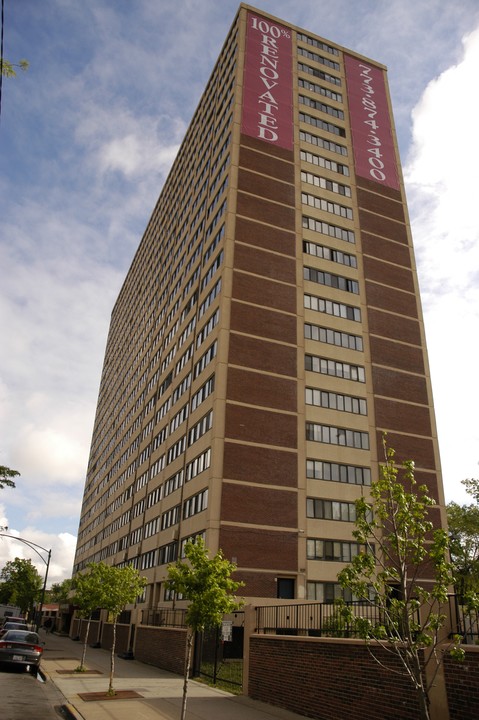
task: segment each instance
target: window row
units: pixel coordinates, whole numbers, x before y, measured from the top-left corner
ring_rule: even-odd
[[[347,156],[348,152],[345,146],[338,144],[331,140],[323,138],[308,132],[300,130],[300,140],[329,151],[343,156]],[[348,175],[349,173],[343,173]]]
[[[366,432],[347,429],[324,425],[316,423],[306,422],[306,440],[320,443],[343,446],[353,448],[365,450],[369,450],[369,434]]]
[[[301,192],[301,200],[303,204],[338,216],[351,220],[353,219],[353,212],[351,208],[330,201],[304,192]]]
[[[302,228],[310,230],[354,244],[355,242],[355,236],[353,231],[345,229],[311,217],[303,216],[302,219]]]
[[[355,255],[349,254],[336,249],[325,246],[324,245],[305,240],[303,243],[303,252],[309,255],[357,269],[357,260]]]
[[[351,197],[352,195],[350,187],[330,180],[305,171],[301,171],[301,178],[302,182],[342,195],[346,197]],[[312,158],[313,154],[308,153]],[[318,160],[321,159],[317,156],[313,156],[318,158]],[[340,166],[344,168],[347,166]]]
[[[356,602],[360,599],[356,596],[348,589],[343,589],[339,583],[325,582],[321,582],[307,581],[307,599],[322,603],[331,604],[341,599],[342,599],[346,602]]]
[[[356,556],[367,551],[367,546],[354,542],[309,538],[307,540],[307,559],[314,560],[319,560],[341,562],[349,563]]]
[[[305,403],[308,405],[350,413],[363,415],[367,415],[367,403],[365,399],[314,388],[305,388]]]
[[[356,522],[356,504],[353,502],[346,502],[333,500],[312,498],[307,498],[306,505],[306,513],[308,518],[326,520],[331,520],[347,522]],[[369,515],[370,520],[373,516]]]
[[[365,382],[365,370],[363,366],[354,365],[344,362],[326,358],[322,358],[317,356],[305,354],[305,369],[317,373],[363,383]]]
[[[310,339],[334,346],[352,350],[361,351],[363,350],[363,342],[361,337],[344,332],[336,331],[332,329],[307,323],[305,323],[305,338]],[[306,356],[310,358],[315,356]]]
[[[325,81],[337,86],[341,86],[341,82],[340,78],[336,77],[325,71],[321,69],[310,66],[304,63],[299,61],[298,64],[298,71],[306,73],[314,77]]]
[[[304,266],[303,271],[303,276],[305,280],[336,289],[355,294],[359,294],[359,285],[358,281],[342,276],[320,270],[312,267]]]
[[[334,92],[333,90],[317,84],[306,79],[299,77],[298,80],[298,86],[305,89],[328,98],[332,100],[336,101],[340,103],[344,101],[341,93]]]
[[[361,321],[360,309],[353,306],[346,305],[342,303],[335,302],[307,294],[304,294],[304,307],[313,311],[327,314],[357,322]]]
[[[306,462],[306,478],[351,484],[371,486],[371,472],[370,468],[358,466],[334,463],[309,458]]]
[[[306,44],[308,44],[337,56],[340,54],[338,49],[324,42],[312,37],[308,36],[305,34],[298,32],[297,35],[297,40]]]
[[[300,157],[303,162],[307,162],[309,163],[337,173],[348,177],[350,174],[348,166],[329,159],[304,150],[300,150]],[[348,193],[342,193],[348,195],[350,198],[351,194],[350,188]]]
[[[307,96],[299,95],[299,104],[306,106],[324,113],[341,120],[344,120],[344,111],[336,108],[320,101],[314,99]]]
[[[331,133],[338,136],[342,137],[346,137],[346,132],[344,128],[337,126],[322,119],[299,111],[299,121]]]
[[[298,55],[304,56],[313,61],[339,71],[340,67],[339,63],[338,63],[318,54],[305,49],[306,48],[298,47]],[[336,84],[340,85],[341,83],[340,78],[334,78],[338,81]]]

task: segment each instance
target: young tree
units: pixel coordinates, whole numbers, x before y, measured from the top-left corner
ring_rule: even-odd
[[[126,604],[134,603],[142,592],[147,582],[146,578],[140,576],[138,572],[133,566],[117,567],[110,566],[103,563],[98,563],[97,568],[103,586],[105,591],[102,598],[102,607],[108,611],[113,621],[113,639],[111,651],[110,673],[109,682],[108,695],[115,695],[115,691],[113,686],[114,668],[114,660],[116,641],[116,628],[118,616]]]
[[[104,584],[104,579],[101,567],[95,563],[90,563],[85,573],[77,575],[74,580],[74,593],[73,602],[77,607],[78,617],[88,620],[84,640],[80,665],[76,669],[77,672],[84,672],[85,668],[85,660],[92,615],[95,610],[104,606],[104,597],[108,590]]]
[[[20,475],[20,473],[5,466],[0,466],[0,489],[4,489],[6,487],[10,487],[15,488],[15,483],[12,478],[16,477]]]
[[[356,540],[366,548],[337,576],[341,586],[350,590],[357,598],[370,605],[373,619],[358,617],[350,606],[342,605],[342,615],[366,642],[373,658],[381,665],[390,669],[384,656],[374,651],[379,647],[399,659],[402,674],[410,680],[416,690],[421,720],[429,720],[430,692],[445,653],[449,651],[456,659],[463,659],[464,653],[458,646],[459,638],[447,641],[445,610],[453,580],[452,567],[448,559],[448,537],[444,529],[434,529],[429,517],[429,510],[436,503],[428,496],[426,486],[418,486],[415,479],[413,461],[404,461],[400,475],[394,459],[396,452],[387,446],[384,438],[385,463],[380,466],[380,478],[371,485],[371,502],[363,498],[356,501],[356,528],[353,534]],[[432,582],[421,582],[425,570]]]
[[[447,513],[450,536],[450,543],[451,559],[454,567],[456,579],[456,586],[461,602],[465,601],[471,593],[479,593],[479,479],[467,479],[461,482],[466,487],[466,491],[474,498],[475,503],[460,505],[451,501],[447,506]]]
[[[22,559],[17,557],[14,561],[8,561],[0,573],[0,602],[15,605],[19,607],[23,613],[29,613],[33,614],[34,603],[39,600],[43,584],[43,580],[30,559]]]
[[[186,622],[188,626],[181,719],[185,720],[188,684],[193,643],[195,633],[220,626],[224,615],[233,612],[243,604],[235,599],[235,593],[243,584],[230,578],[237,566],[224,559],[221,550],[212,558],[208,558],[208,551],[200,537],[194,542],[188,542],[185,547],[186,563],[180,560],[168,566],[168,578],[167,585],[177,596],[190,601],[186,613]]]
[[[72,592],[73,588],[73,579],[66,579],[61,582],[52,584],[50,589],[47,592],[47,602],[54,603],[64,603],[68,601]]]

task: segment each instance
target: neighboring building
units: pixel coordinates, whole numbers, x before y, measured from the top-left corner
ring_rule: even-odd
[[[149,579],[143,608],[155,608],[169,599],[164,586],[167,564],[179,556],[187,539],[201,534],[212,552],[219,550],[235,563],[247,597],[331,600],[338,594],[337,573],[358,549],[352,538],[354,503],[377,475],[384,431],[401,459],[415,459],[418,479],[426,483],[439,504],[437,523],[442,525],[444,502],[432,398],[417,277],[385,68],[331,42],[242,4],[135,255],[112,313],[81,513],[74,571],[79,573],[89,562],[132,563]]]

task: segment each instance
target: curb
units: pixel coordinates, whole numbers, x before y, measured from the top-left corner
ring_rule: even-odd
[[[82,715],[78,714],[74,706],[69,703],[66,703],[61,706],[61,710],[62,714],[68,720],[84,720]]]

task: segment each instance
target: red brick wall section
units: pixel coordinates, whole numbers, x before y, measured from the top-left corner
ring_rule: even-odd
[[[116,629],[115,653],[124,653],[128,651],[129,634],[130,630],[130,625],[117,624]],[[113,623],[105,623],[103,626],[101,636],[101,646],[105,649],[111,650],[113,642]]]
[[[446,656],[444,665],[450,720],[476,720],[479,716],[479,647],[464,647],[466,654],[465,662],[457,662]]]
[[[187,633],[185,629],[171,628],[164,628],[144,626],[138,626],[136,630],[136,638],[134,648],[134,655],[136,660],[149,664],[183,676],[185,660]]]
[[[406,720],[418,720],[418,707],[413,688],[408,680],[381,668],[371,657],[364,643],[344,640],[306,639],[252,635],[250,639],[249,696],[257,700],[276,705],[304,716],[321,720]],[[384,656],[385,662],[391,663],[390,656]]]
[[[74,638],[79,637],[81,642],[84,643],[88,625],[88,621],[84,619],[75,618],[72,624],[70,632],[70,637]],[[95,644],[99,639],[99,621],[91,621],[88,633],[88,644]]]

